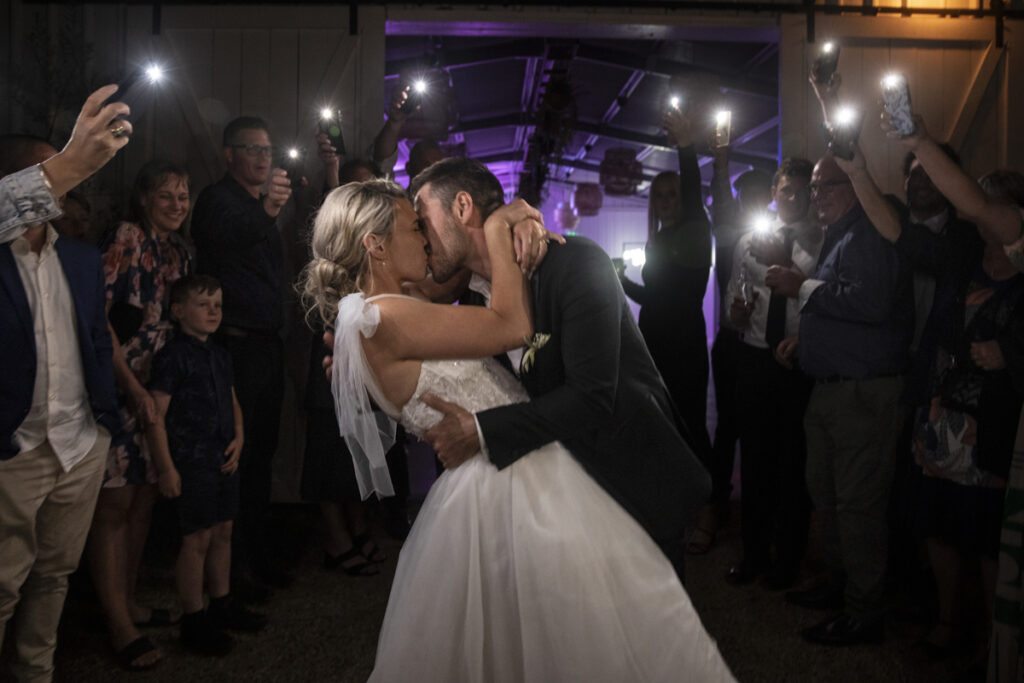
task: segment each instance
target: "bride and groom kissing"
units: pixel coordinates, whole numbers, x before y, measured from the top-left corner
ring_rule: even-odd
[[[521,201],[503,207],[503,187],[482,163],[467,159],[447,159],[419,174],[410,189],[416,211],[398,186],[383,180],[333,190],[317,217],[313,235],[314,260],[306,271],[306,299],[335,330],[333,384],[340,423],[361,472],[379,472],[380,437],[370,414],[367,394],[391,417],[432,443],[446,469],[429,493],[401,555],[380,636],[373,680],[733,680],[681,585],[685,525],[709,495],[709,476],[686,443],[686,430],[647,351],[607,255],[591,241],[573,237],[548,244],[539,213]],[[491,285],[490,307],[432,305],[402,295],[402,285],[425,277],[427,261],[436,282],[444,282],[465,266]],[[527,342],[517,379],[491,356],[523,346]],[[543,258],[527,281],[515,255],[529,268],[538,254]],[[517,230],[514,247],[512,227],[524,223],[535,230]]]

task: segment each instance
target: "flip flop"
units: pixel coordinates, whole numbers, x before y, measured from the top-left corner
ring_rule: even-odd
[[[340,569],[348,575],[366,577],[379,575],[379,570],[376,565],[363,556],[360,551],[359,547],[355,545],[347,551],[336,556],[332,556],[325,552],[324,561],[324,567],[329,570]],[[344,563],[359,559],[358,561],[347,565]]]
[[[368,531],[353,537],[353,546],[358,549],[365,559],[374,564],[382,563],[388,559],[387,555],[373,540]]]
[[[127,671],[143,671],[151,669],[158,664],[162,657],[149,664],[141,665],[136,665],[134,662],[141,657],[151,652],[157,651],[156,647],[146,636],[141,636],[130,643],[116,653],[116,655],[119,665]]]
[[[142,621],[135,621],[134,626],[142,628],[151,628],[166,627],[178,624],[180,620],[180,616],[177,618],[173,618],[169,610],[158,608],[151,608],[149,619]]]

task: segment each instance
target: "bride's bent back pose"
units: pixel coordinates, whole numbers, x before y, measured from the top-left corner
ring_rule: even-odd
[[[702,625],[669,561],[638,523],[593,480],[559,442],[551,442],[499,471],[482,453],[441,475],[430,491],[402,551],[379,640],[372,681],[460,682],[579,681],[733,681],[731,674]],[[364,492],[390,490],[380,434],[368,398],[414,433],[422,434],[442,417],[421,399],[428,392],[474,412],[528,400],[526,392],[492,355],[518,348],[533,335],[527,282],[514,258],[511,228],[520,221],[542,220],[539,213],[520,200],[495,211],[482,224],[492,283],[490,307],[434,305],[402,295],[402,286],[426,277],[429,248],[419,218],[400,187],[385,180],[336,188],[327,198],[313,227],[313,260],[305,272],[306,303],[335,331],[333,387],[340,427],[350,445]]]

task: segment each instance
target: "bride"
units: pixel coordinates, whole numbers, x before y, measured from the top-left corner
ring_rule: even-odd
[[[400,556],[379,641],[372,681],[484,682],[519,681],[733,681],[731,674],[701,622],[667,558],[631,516],[602,489],[558,442],[554,441],[499,472],[481,453],[439,477],[426,498]],[[363,492],[391,493],[384,455],[388,430],[378,427],[369,399],[415,434],[422,434],[441,418],[423,402],[423,394],[433,394],[474,412],[529,399],[514,377],[490,356],[520,347],[533,334],[526,281],[514,259],[511,228],[520,221],[541,220],[541,214],[521,200],[493,212],[484,227],[492,274],[491,307],[435,305],[402,295],[403,285],[426,278],[429,247],[418,216],[399,185],[381,180],[347,185],[330,192],[317,217],[312,237],[313,259],[304,273],[304,300],[336,332],[332,385],[341,429],[350,445]]]

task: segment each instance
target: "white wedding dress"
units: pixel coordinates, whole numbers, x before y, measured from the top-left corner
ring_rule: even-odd
[[[531,453],[500,472],[480,453],[455,469],[445,471],[431,488],[400,555],[370,680],[391,683],[523,682],[528,683],[678,681],[708,682],[734,680],[666,557],[630,515],[594,481],[557,441]],[[402,409],[399,421],[418,436],[438,422],[440,415],[419,399],[427,391],[473,412],[529,399],[524,389],[498,362],[487,360],[423,361],[416,391]]]

